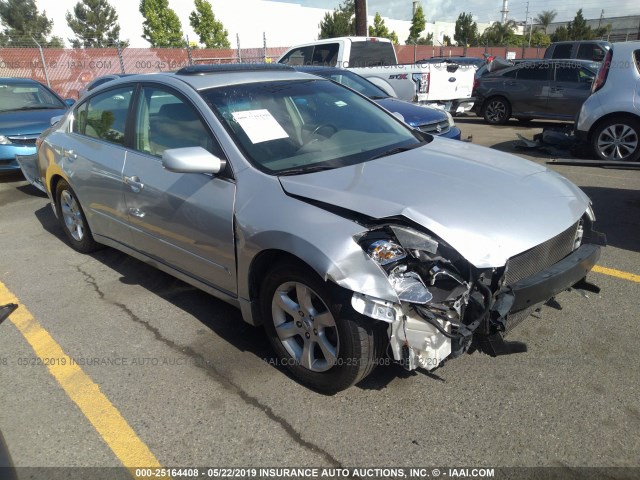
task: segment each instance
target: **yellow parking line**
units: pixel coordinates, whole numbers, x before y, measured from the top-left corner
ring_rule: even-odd
[[[638,275],[618,270],[600,266],[596,265],[592,270],[594,272],[616,277],[619,278],[635,282],[640,283],[640,275]]]
[[[100,390],[99,386],[65,353],[61,347],[51,336],[34,318],[23,304],[8,318],[18,329],[43,363],[48,363],[47,368],[66,393],[78,407],[118,458],[136,479],[135,467],[162,468],[154,455],[134,431],[116,408]],[[8,303],[19,303],[18,299],[0,281],[0,305]],[[55,362],[45,362],[44,359],[55,359]]]

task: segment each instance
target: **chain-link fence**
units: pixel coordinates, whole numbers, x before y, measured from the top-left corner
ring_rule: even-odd
[[[187,46],[183,48],[132,48],[114,44],[100,48],[57,48],[50,46],[41,46],[34,39],[13,39],[4,47],[0,47],[0,77],[23,77],[32,78],[50,86],[54,90],[65,98],[78,98],[80,90],[96,77],[116,73],[144,73],[174,71],[186,66],[204,63],[268,63],[277,60],[288,48],[267,48],[266,44],[260,48],[204,49]]]
[[[96,77],[116,73],[146,73],[178,70],[185,66],[208,63],[218,64],[247,62],[252,63],[269,63],[278,59],[289,47],[268,48],[265,36],[262,48],[240,48],[240,39],[236,38],[236,48],[220,49],[193,48],[185,41],[185,48],[131,48],[116,43],[99,48],[57,48],[53,46],[40,45],[32,38],[9,38],[4,47],[0,47],[0,77],[28,77],[47,84],[64,98],[78,98],[80,90]],[[396,46],[398,62],[406,64],[437,56],[462,56],[481,57],[486,54],[512,58],[542,58],[545,48],[497,47],[453,47],[418,45]]]

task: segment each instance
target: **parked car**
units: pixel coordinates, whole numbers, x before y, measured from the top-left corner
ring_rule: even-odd
[[[306,385],[328,394],[345,388],[368,376],[387,350],[407,369],[432,369],[470,349],[481,349],[494,355],[514,351],[502,336],[541,304],[583,279],[599,258],[602,238],[593,228],[594,218],[588,197],[571,182],[543,166],[500,152],[419,132],[367,98],[339,84],[280,65],[192,65],[172,74],[139,75],[109,82],[89,94],[45,136],[30,167],[36,168],[71,247],[86,254],[102,244],[117,248],[240,308],[244,321],[263,326],[281,363]]]
[[[394,113],[400,114],[407,124],[426,133],[459,140],[462,132],[456,126],[451,114],[441,109],[400,100],[392,97],[386,92],[366,79],[348,70],[339,68],[308,66],[295,67],[296,70],[324,77],[346,86],[371,99],[381,106]]]
[[[110,81],[128,76],[133,74],[107,74],[109,75],[100,76],[95,78],[91,81],[84,87],[80,89],[79,94],[80,97],[99,86]]]
[[[15,158],[16,155],[33,155],[36,151],[35,142],[41,132],[50,126],[51,118],[64,114],[69,106],[74,103],[72,99],[65,101],[54,92],[42,84],[34,80],[26,78],[6,78],[0,78],[0,173],[20,171],[20,167]]]
[[[590,94],[592,84],[597,72],[597,64],[588,61],[574,60],[541,60],[523,63],[488,74],[476,79],[473,96],[477,99],[473,109],[477,115],[482,116],[488,124],[503,124],[511,117],[523,120],[535,119],[574,120],[582,104]]]
[[[575,131],[578,138],[591,144],[594,153],[600,160],[617,161],[639,161],[640,154],[640,41],[615,43],[607,53],[597,77],[592,85],[592,93],[582,106],[579,112],[575,126]]]
[[[562,41],[553,43],[545,50],[544,59],[576,59],[597,62],[602,62],[607,52],[611,47],[610,43],[606,41],[596,40],[583,40],[579,41]]]

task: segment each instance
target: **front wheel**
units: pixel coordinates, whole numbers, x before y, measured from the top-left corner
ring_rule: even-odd
[[[640,157],[640,144],[639,140],[640,128],[640,123],[632,119],[622,118],[612,118],[599,125],[593,134],[592,141],[594,152],[599,159],[613,161],[637,161]]]
[[[483,116],[486,122],[493,125],[501,125],[507,122],[511,114],[511,107],[508,100],[502,97],[493,97],[486,101],[483,108]]]
[[[260,297],[261,311],[266,332],[282,364],[300,381],[311,388],[322,393],[331,394],[347,388],[365,378],[373,369],[384,351],[386,338],[385,325],[360,315],[351,309],[349,293],[332,284],[323,281],[309,268],[293,263],[287,263],[273,269],[267,276],[262,285]]]
[[[99,244],[94,240],[83,211],[75,193],[65,180],[60,180],[56,187],[56,210],[58,219],[72,247],[77,251],[83,253],[89,253],[99,249]]]

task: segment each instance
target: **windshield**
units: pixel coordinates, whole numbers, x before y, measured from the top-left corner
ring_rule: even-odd
[[[370,98],[375,99],[386,98],[390,96],[376,85],[354,73],[345,71],[331,71],[330,73],[319,70],[316,70],[309,72],[335,81],[352,89]]]
[[[61,102],[56,96],[42,85],[35,83],[20,83],[0,82],[0,112],[37,109],[66,109],[66,105]]]
[[[368,100],[341,86],[326,80],[318,79],[256,83],[228,86],[206,90],[200,93],[221,120],[232,137],[254,166],[267,173],[279,175],[305,173],[319,169],[339,167],[363,162],[397,149],[413,148],[425,141],[398,120]]]

